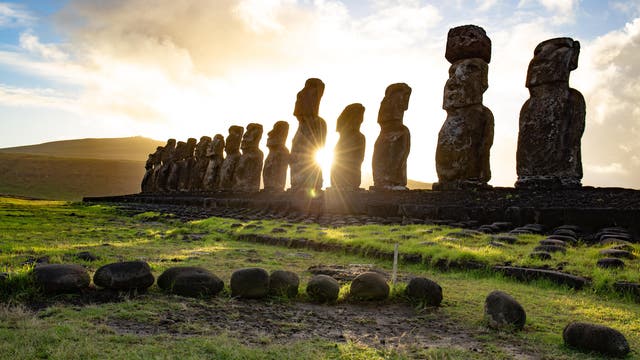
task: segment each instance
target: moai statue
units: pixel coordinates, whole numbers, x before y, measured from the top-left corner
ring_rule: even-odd
[[[184,152],[183,159],[178,162],[179,167],[178,186],[178,190],[181,192],[187,192],[190,190],[191,180],[191,176],[194,170],[196,162],[196,159],[194,155],[195,149],[198,141],[194,138],[189,138],[185,147]]]
[[[267,145],[269,152],[264,164],[263,175],[264,191],[269,192],[282,192],[285,186],[287,171],[289,165],[290,155],[289,149],[285,145],[289,130],[289,124],[285,121],[279,121],[274,124],[273,128],[268,134]]]
[[[178,191],[179,182],[180,174],[180,162],[186,158],[187,142],[179,141],[176,146],[174,151],[172,152],[172,156],[170,160],[169,159],[170,167],[169,174],[167,179],[166,188],[167,192],[173,192]]]
[[[209,159],[207,156],[207,152],[212,140],[210,136],[202,136],[196,146],[195,153],[195,161],[192,172],[190,176],[190,182],[189,187],[190,191],[202,191],[204,178],[209,163]]]
[[[175,150],[176,146],[176,139],[169,139],[163,149],[162,153],[160,154],[161,166],[157,167],[154,171],[154,182],[156,191],[161,192],[168,192],[167,184],[171,169]]]
[[[449,70],[449,77],[444,89],[443,109],[447,111],[447,117],[439,133],[436,154],[436,166],[439,182],[432,185],[434,190],[445,190],[491,188],[487,183],[491,179],[490,162],[490,149],[493,143],[494,129],[494,118],[492,112],[482,104],[483,94],[488,89],[488,65],[491,54],[491,42],[482,28],[471,24],[450,29],[447,42],[446,57],[452,64]]]
[[[229,128],[229,134],[226,139],[225,148],[226,156],[222,164],[220,171],[220,181],[218,189],[222,191],[232,191],[235,180],[235,171],[241,155],[239,150],[244,131],[243,127],[234,125]]]
[[[406,190],[407,178],[406,162],[410,151],[410,131],[403,123],[404,112],[407,110],[412,89],[406,83],[396,83],[387,87],[384,98],[381,103],[377,120],[382,128],[374,146],[372,165],[374,184],[370,189],[375,191],[396,190]]]
[[[203,183],[202,187],[204,191],[216,191],[220,182],[220,173],[224,158],[225,138],[220,134],[216,134],[208,147],[206,154],[208,161],[208,165],[203,179]]]
[[[365,137],[360,131],[360,127],[362,123],[365,109],[363,105],[358,103],[347,105],[337,120],[336,132],[340,133],[340,138],[334,149],[334,156],[331,171],[331,186],[336,189],[353,191],[360,189],[361,179],[361,166],[364,159],[366,141]]]
[[[580,188],[583,174],[581,159],[581,139],[585,126],[585,100],[580,92],[568,86],[570,72],[577,68],[580,49],[580,43],[570,38],[554,38],[541,43],[534,49],[534,56],[529,65],[526,82],[530,97],[523,106],[520,113],[517,155],[517,170],[518,180],[514,185],[518,188]]]
[[[321,190],[323,183],[322,171],[315,159],[316,152],[324,146],[326,141],[327,129],[326,122],[319,115],[319,106],[324,90],[325,84],[319,79],[311,78],[306,81],[304,88],[297,95],[294,111],[294,115],[299,122],[297,131],[293,138],[290,158],[291,174],[291,187],[292,191],[310,193],[311,191],[318,192]]]
[[[241,143],[242,154],[238,162],[234,178],[235,180],[233,190],[237,192],[258,192],[260,188],[260,183],[264,158],[263,153],[259,148],[259,143],[262,137],[263,131],[262,125],[254,123],[248,124]]]
[[[145,165],[145,173],[141,185],[141,189],[143,193],[150,193],[155,191],[156,187],[155,181],[154,174],[157,169],[161,164],[161,155],[164,148],[162,146],[158,146],[155,152],[148,155],[148,159]]]

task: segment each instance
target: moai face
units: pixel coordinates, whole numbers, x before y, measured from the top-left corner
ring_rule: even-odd
[[[187,143],[182,141],[179,141],[176,146],[174,151],[173,152],[173,158],[175,161],[183,159],[186,155]]]
[[[568,82],[569,78],[570,72],[578,67],[578,59],[580,51],[580,43],[570,38],[554,38],[541,43],[534,49],[534,56],[529,65],[527,76],[526,85],[528,88],[547,83],[558,82]]]
[[[209,147],[211,142],[211,138],[207,136],[201,136],[200,140],[196,146],[196,156],[199,158],[204,158],[207,154],[207,150]]]
[[[311,78],[306,81],[303,89],[297,94],[297,98],[294,109],[294,116],[298,117],[309,116],[318,116],[320,102],[324,92],[325,84],[319,79],[315,78]]]
[[[195,149],[197,144],[197,140],[194,138],[189,138],[187,141],[186,147],[185,150],[185,158],[188,157],[192,157],[194,154]]]
[[[408,108],[409,100],[411,93],[411,89],[406,83],[397,83],[388,86],[385,92],[385,96],[381,103],[378,116],[378,123],[381,124],[395,122],[402,122],[404,113]]]
[[[347,106],[340,115],[337,120],[336,131],[340,133],[345,132],[349,133],[352,132],[358,132],[362,123],[365,109],[363,105],[358,103],[354,103]]]
[[[257,149],[263,133],[263,128],[261,124],[251,123],[247,126],[247,130],[244,135],[242,141],[241,147],[243,151],[250,149]]]
[[[488,65],[483,60],[476,58],[458,61],[449,68],[449,78],[445,86],[444,91],[443,108],[446,109],[460,108],[474,104],[482,104],[483,94],[488,89]]]
[[[225,148],[225,141],[224,137],[220,134],[216,134],[213,139],[212,142],[211,146],[213,151],[213,155],[217,155],[222,156]]]
[[[244,131],[243,127],[233,125],[229,129],[229,134],[227,137],[225,147],[225,151],[227,154],[234,153],[239,151],[240,145]]]
[[[289,129],[289,124],[285,121],[279,121],[274,124],[273,128],[268,134],[267,147],[273,147],[284,146],[288,135]]]
[[[473,25],[466,25],[453,28],[449,30],[446,47],[445,58],[452,64],[462,59],[479,58],[489,63],[491,59],[491,41],[483,28]]]

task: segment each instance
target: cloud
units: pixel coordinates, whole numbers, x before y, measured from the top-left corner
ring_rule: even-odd
[[[0,28],[4,27],[7,28],[22,27],[26,27],[31,25],[35,22],[36,18],[21,5],[12,3],[0,2]]]
[[[47,60],[59,61],[63,61],[67,59],[67,54],[62,51],[57,45],[49,44],[42,44],[37,36],[31,32],[27,31],[20,34],[20,46],[26,50],[43,58]]]
[[[535,3],[536,4],[543,7],[546,11],[553,15],[551,19],[553,23],[559,25],[574,22],[576,12],[579,7],[579,0],[521,0],[518,4],[518,8],[525,8]]]

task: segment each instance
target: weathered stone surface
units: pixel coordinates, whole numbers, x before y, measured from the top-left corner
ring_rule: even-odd
[[[186,158],[187,147],[187,143],[182,141],[178,141],[175,148],[169,161],[170,166],[166,183],[166,191],[170,192],[174,192],[178,191],[180,172],[180,162]]]
[[[269,294],[277,296],[285,296],[290,298],[294,298],[298,295],[299,285],[299,276],[295,273],[290,271],[280,270],[276,270],[271,273],[269,283]]]
[[[550,245],[554,246],[567,247],[567,243],[564,241],[556,239],[546,239],[539,241],[539,244],[545,246]]]
[[[352,281],[350,288],[350,296],[356,299],[367,300],[385,300],[389,295],[389,287],[385,279],[381,274],[374,272],[366,272],[359,275]]]
[[[184,192],[188,192],[190,190],[191,182],[191,177],[196,161],[194,154],[197,144],[197,140],[194,138],[189,138],[184,149],[184,153],[181,160],[178,161],[179,172],[178,179],[178,191]]]
[[[203,180],[202,189],[205,191],[214,191],[219,189],[221,170],[224,159],[225,138],[220,134],[216,134],[207,149],[206,156],[208,161],[207,166]]]
[[[569,38],[557,38],[542,42],[536,48],[529,66],[526,84],[530,92],[530,97],[523,106],[520,113],[520,124],[517,153],[517,168],[518,180],[515,187],[522,188],[571,188],[580,187],[583,174],[581,159],[581,139],[585,125],[585,100],[581,93],[569,87],[568,83],[570,71],[577,69],[580,43]]]
[[[268,192],[280,192],[285,190],[287,170],[289,166],[290,156],[289,150],[285,145],[289,130],[289,124],[285,121],[279,121],[274,124],[273,128],[268,134],[267,145],[269,152],[265,161],[263,171],[264,190]]]
[[[547,279],[555,283],[568,286],[577,289],[581,289],[588,284],[588,280],[582,277],[577,276],[557,271],[531,268],[507,266],[494,266],[494,270],[523,281],[528,281],[538,279]]]
[[[635,259],[635,255],[629,251],[616,249],[604,249],[599,252],[600,255],[603,255],[609,257],[620,258],[631,259],[629,260]]]
[[[145,164],[145,174],[142,181],[141,186],[141,190],[143,193],[147,193],[156,191],[157,187],[156,187],[154,174],[158,169],[161,165],[161,157],[164,147],[158,146],[155,152],[148,155],[148,158]]]
[[[522,306],[512,297],[508,294],[501,291],[493,291],[486,297],[484,308],[485,317],[490,327],[497,329],[507,327],[511,327],[520,330],[524,327],[526,320],[526,313]]]
[[[440,285],[429,279],[421,277],[417,277],[410,280],[405,290],[407,296],[414,301],[423,302],[427,306],[439,306],[443,298],[442,289]]]
[[[316,152],[325,146],[327,131],[327,126],[325,121],[319,115],[319,106],[324,90],[325,84],[319,79],[311,78],[306,81],[303,89],[298,93],[293,115],[298,119],[299,125],[296,133],[292,141],[292,145],[290,157],[291,185],[292,191],[297,192],[301,191],[306,193],[312,191],[319,192],[323,184],[323,179],[321,167],[317,163],[315,159]]]
[[[131,290],[135,289],[142,290],[146,289],[152,285],[155,279],[148,264],[142,261],[130,261],[128,262],[123,262],[108,264],[101,267],[95,272],[93,279],[94,284],[100,287],[116,290]]]
[[[235,180],[233,190],[237,192],[255,192],[259,191],[263,164],[263,153],[259,148],[259,143],[262,137],[263,131],[262,125],[255,123],[249,123],[241,144],[242,154],[238,162],[235,174]]]
[[[243,127],[234,125],[229,128],[229,134],[226,139],[225,148],[226,156],[222,164],[220,171],[220,181],[218,189],[224,191],[232,191],[235,180],[235,174],[237,165],[240,159],[241,155],[239,150],[244,131]]]
[[[333,302],[337,300],[340,290],[340,286],[338,282],[333,278],[329,276],[325,275],[315,275],[308,282],[306,290],[307,294],[312,301],[323,302]]]
[[[33,273],[36,283],[41,286],[44,291],[48,293],[70,293],[77,292],[88,287],[90,282],[90,277],[86,269],[80,265],[68,264],[47,264],[43,265],[39,265],[34,268]]]
[[[355,190],[359,189],[361,181],[361,166],[364,159],[366,141],[365,137],[360,131],[360,126],[363,121],[365,107],[361,104],[355,103],[347,106],[340,115],[337,120],[336,132],[340,133],[340,137],[334,149],[334,157],[331,170],[331,186],[337,189],[344,190]]]
[[[206,269],[198,267],[173,267],[166,270],[158,277],[157,282],[158,286],[163,290],[167,292],[183,296],[193,297],[208,296],[214,296],[220,292],[224,287],[223,281]]]
[[[377,120],[382,128],[374,146],[372,165],[374,184],[372,190],[406,190],[407,178],[407,160],[410,150],[410,133],[408,128],[403,125],[403,116],[408,107],[411,92],[411,88],[406,83],[396,83],[387,87],[384,98],[381,103]]]
[[[209,158],[207,155],[208,150],[211,145],[212,139],[208,136],[202,136],[196,146],[195,151],[195,159],[189,180],[189,189],[192,191],[199,191],[204,190],[203,186],[205,177],[209,163]]]
[[[168,139],[167,143],[163,148],[160,158],[162,163],[161,166],[154,168],[154,177],[155,191],[162,192],[167,192],[167,184],[171,169],[176,146],[176,139]]]
[[[625,267],[625,262],[617,258],[603,258],[598,260],[596,265],[599,267],[604,268],[616,268],[620,269]]]
[[[618,331],[612,328],[606,326],[581,322],[573,322],[566,326],[563,332],[563,339],[566,345],[587,352],[595,351],[609,356],[620,357],[625,357],[630,351],[629,345],[624,335]]]
[[[261,268],[244,268],[233,272],[230,280],[231,294],[232,296],[252,299],[256,299],[266,297],[269,291],[269,273],[265,270]]]
[[[473,25],[465,25],[449,29],[446,47],[445,57],[451,64],[463,59],[477,58],[482,59],[485,63],[490,63],[491,57],[491,41],[483,28]]]
[[[533,251],[539,251],[551,253],[559,252],[566,253],[566,247],[557,245],[549,244],[551,245],[540,245],[535,247]]]

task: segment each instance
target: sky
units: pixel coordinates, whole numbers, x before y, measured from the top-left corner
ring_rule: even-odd
[[[528,64],[538,43],[554,37],[571,37],[581,42],[579,66],[571,75],[570,85],[584,94],[587,104],[586,129],[582,139],[583,185],[640,188],[640,0],[456,0],[448,1],[400,0],[343,1],[336,0],[29,0],[17,2],[0,2],[0,148],[74,138],[142,136],[158,139],[226,135],[228,126],[259,122],[266,128],[260,147],[266,152],[266,133],[278,119],[291,123],[290,140],[298,125],[292,114],[296,96],[307,78],[319,77],[326,85],[319,113],[329,125],[328,154],[336,142],[335,123],[340,112],[350,103],[361,102],[366,108],[362,131],[368,141],[363,173],[370,173],[373,144],[378,134],[377,113],[387,85],[403,81],[414,89],[403,122],[411,130],[412,146],[408,161],[408,178],[429,182],[436,182],[435,154],[438,132],[447,115],[442,108],[443,87],[448,77],[449,64],[444,57],[447,31],[452,27],[471,23],[483,27],[492,41],[492,60],[489,66],[489,86],[483,101],[495,116],[495,135],[490,157],[494,186],[512,186],[516,179],[515,164],[519,110],[530,95],[524,85]]]

